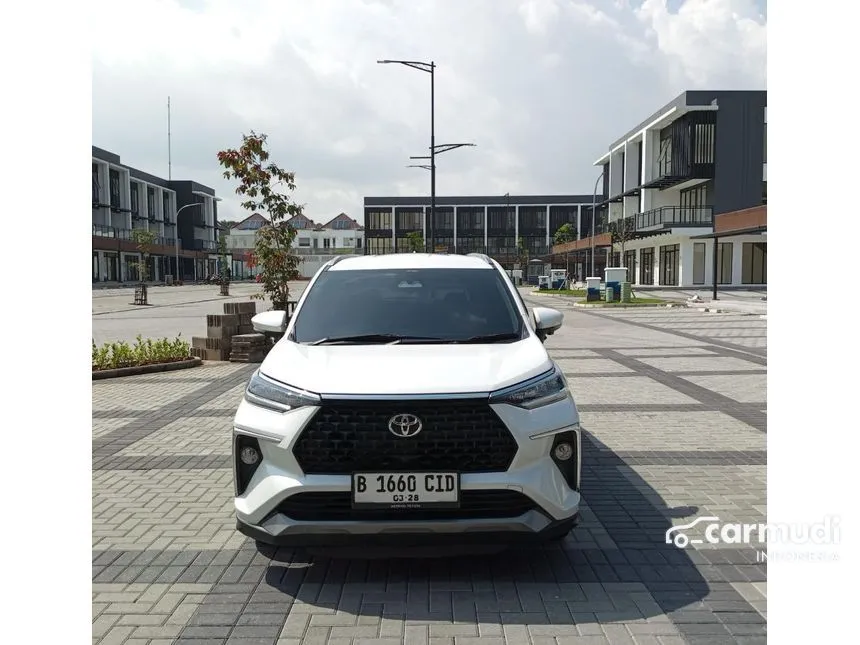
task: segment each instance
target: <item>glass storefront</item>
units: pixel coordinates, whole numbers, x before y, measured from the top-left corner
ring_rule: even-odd
[[[742,254],[742,284],[767,284],[766,255],[766,243],[757,243],[743,243]]]
[[[639,278],[640,276],[639,285],[653,285],[654,283],[653,277],[654,259],[654,247],[650,248],[641,249],[641,257]]]
[[[659,269],[660,273],[660,279],[659,284],[665,286],[678,286],[679,247],[678,243],[673,245],[665,245],[660,247]]]

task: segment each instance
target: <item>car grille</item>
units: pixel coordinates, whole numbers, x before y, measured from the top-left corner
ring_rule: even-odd
[[[298,493],[288,498],[277,507],[276,511],[285,515],[296,521],[349,521],[402,519],[409,520],[497,519],[518,517],[530,510],[539,510],[538,506],[526,496],[516,491],[500,490],[462,490],[459,508],[385,509],[353,509],[351,503],[351,495],[350,491],[336,492],[312,492]]]
[[[305,474],[350,474],[356,472],[394,472],[429,471],[471,473],[506,471],[517,453],[517,442],[485,399],[471,400],[407,401],[326,401],[303,431],[294,448],[294,455]],[[423,428],[419,434],[410,438],[394,436],[388,429],[389,420],[396,414],[414,414],[422,420]]]

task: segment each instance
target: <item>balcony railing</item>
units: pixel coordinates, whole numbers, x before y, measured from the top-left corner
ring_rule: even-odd
[[[111,238],[128,241],[134,241],[133,234],[133,230],[107,226],[106,225],[92,224],[92,236]],[[153,241],[153,245],[174,246],[176,242],[175,238],[161,237],[156,236]]]
[[[105,225],[93,224],[92,227],[92,236],[105,237],[126,240],[131,240],[131,230],[127,229],[122,229]]]
[[[676,227],[707,227],[713,225],[713,211],[711,206],[694,207],[676,206],[664,206],[635,214],[635,231],[648,231]]]
[[[316,247],[292,247],[296,255],[339,255],[362,254],[364,253],[364,249],[360,247],[359,248],[349,247],[328,248]]]

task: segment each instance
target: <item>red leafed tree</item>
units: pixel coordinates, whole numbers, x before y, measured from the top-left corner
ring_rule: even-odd
[[[242,207],[251,213],[263,212],[271,222],[256,233],[252,265],[261,268],[256,280],[262,284],[263,293],[253,296],[259,299],[270,298],[274,310],[287,310],[289,295],[289,281],[301,277],[298,268],[301,258],[291,251],[296,232],[286,221],[302,212],[302,206],[295,203],[283,189],[291,192],[296,189],[294,173],[285,170],[269,160],[270,156],[266,146],[267,135],[253,132],[249,135],[242,135],[242,145],[237,149],[228,149],[218,152],[217,157],[225,178],[239,180],[236,194],[243,197]]]

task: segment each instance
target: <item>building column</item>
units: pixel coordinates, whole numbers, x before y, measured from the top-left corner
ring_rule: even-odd
[[[484,231],[483,229],[484,248],[484,252],[487,253],[488,251],[488,206],[484,205],[483,225]]]
[[[396,225],[396,206],[392,206],[391,211],[391,219],[392,241],[392,252],[395,253],[397,252]]]
[[[455,205],[452,205],[453,217],[453,239],[454,253],[457,253],[457,247],[458,217],[459,206]]]
[[[515,205],[515,211],[514,209],[515,217],[515,248],[518,247],[519,239],[519,205]]]
[[[551,235],[550,228],[550,207],[547,203],[546,208],[546,239],[545,244],[549,249],[550,243],[550,239]]]
[[[578,240],[582,239],[581,229],[582,211],[582,205],[578,203],[577,208],[576,224],[577,230],[577,235],[576,239]]]

